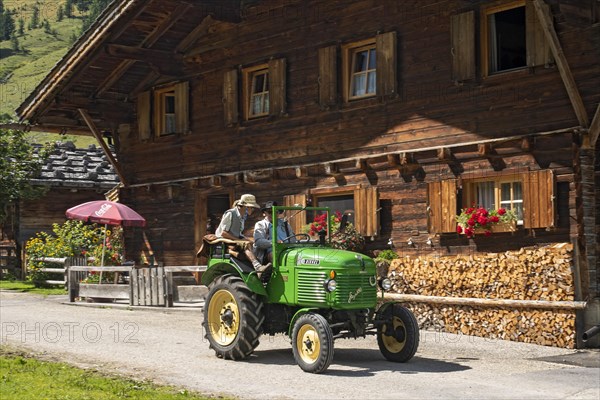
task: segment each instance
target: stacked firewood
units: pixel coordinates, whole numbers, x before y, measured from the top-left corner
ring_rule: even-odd
[[[575,300],[572,267],[572,247],[569,243],[537,248],[525,248],[515,252],[476,254],[466,256],[406,258],[393,260],[387,276],[393,281],[393,290],[398,293],[418,295],[486,299],[535,300],[559,302]],[[409,304],[422,328],[446,332],[570,348],[575,347],[575,311],[571,309],[554,309],[496,306],[436,304],[434,300]]]

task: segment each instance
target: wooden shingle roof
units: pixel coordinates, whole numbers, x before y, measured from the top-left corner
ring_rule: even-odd
[[[119,184],[119,179],[113,167],[100,147],[91,144],[87,149],[77,149],[72,142],[56,143],[54,149],[48,158],[38,177],[29,181],[35,185],[42,185],[54,187],[79,188],[106,189],[110,189]]]

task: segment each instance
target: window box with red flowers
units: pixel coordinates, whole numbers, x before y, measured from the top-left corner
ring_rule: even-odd
[[[462,209],[460,214],[456,216],[457,224],[456,232],[460,234],[465,234],[469,239],[479,233],[489,237],[492,233],[503,232],[512,232],[516,231],[517,218],[514,212],[502,208],[489,210],[482,207],[469,207],[471,208]]]

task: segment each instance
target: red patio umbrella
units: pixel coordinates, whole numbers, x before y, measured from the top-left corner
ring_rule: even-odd
[[[106,233],[106,225],[123,226],[133,226],[144,227],[146,224],[146,220],[136,212],[127,206],[123,204],[105,200],[87,202],[70,208],[66,212],[66,218],[95,223],[100,223],[105,225],[104,235]],[[106,235],[103,241],[101,266],[103,266]]]

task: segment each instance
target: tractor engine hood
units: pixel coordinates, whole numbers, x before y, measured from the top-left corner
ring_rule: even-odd
[[[287,257],[288,262],[292,262],[297,266],[311,266],[323,268],[344,268],[361,270],[366,271],[371,271],[375,269],[375,262],[369,257],[359,253],[349,251],[330,248],[297,248],[291,250]]]

